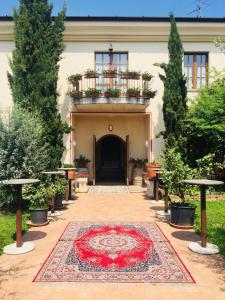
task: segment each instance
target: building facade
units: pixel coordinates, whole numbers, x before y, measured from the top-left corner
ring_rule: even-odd
[[[67,17],[64,35],[65,49],[60,65],[58,87],[59,95],[58,104],[63,120],[67,120],[75,129],[69,136],[65,137],[66,150],[63,157],[63,161],[70,163],[77,157],[82,155],[90,159],[89,165],[90,181],[97,182],[104,178],[110,180],[120,180],[128,183],[131,178],[130,158],[147,158],[149,162],[157,159],[163,148],[163,140],[155,136],[164,129],[162,110],[163,85],[158,75],[162,70],[154,64],[168,61],[168,51],[167,46],[170,27],[169,18],[102,17]],[[188,97],[193,98],[197,95],[199,88],[206,85],[210,82],[209,71],[214,68],[222,71],[225,67],[225,55],[213,44],[216,37],[225,35],[225,18],[176,18],[177,24],[185,52],[184,61],[184,71],[188,77]],[[0,17],[0,109],[2,114],[7,114],[12,104],[12,99],[7,78],[7,73],[10,69],[9,62],[14,45],[13,36],[13,20],[9,17]],[[142,76],[135,79],[123,79],[119,73],[127,70],[152,73],[153,77],[150,83],[143,80]],[[82,78],[74,87],[67,80],[68,76],[78,73],[82,74]],[[143,91],[147,88],[157,91],[156,97],[150,99],[143,97]],[[121,94],[107,98],[104,93],[107,89],[119,89]],[[140,89],[140,97],[128,96],[126,91],[131,88]],[[86,78],[85,74],[88,69],[96,70],[99,78]],[[73,90],[82,91],[82,95],[72,100],[69,94]],[[117,70],[117,76],[106,75],[109,70]],[[100,94],[93,97],[93,89],[101,90]]]

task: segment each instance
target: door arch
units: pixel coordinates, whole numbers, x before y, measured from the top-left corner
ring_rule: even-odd
[[[111,133],[100,138],[96,143],[96,157],[95,161],[96,173],[96,183],[103,182],[125,182],[126,164],[126,142],[120,137]]]

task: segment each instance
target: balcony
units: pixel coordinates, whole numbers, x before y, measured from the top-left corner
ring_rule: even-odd
[[[69,93],[68,93],[71,98],[72,106],[72,110],[83,111],[144,111],[150,103],[150,99],[155,97],[156,91],[151,90],[150,85],[150,81],[152,77],[149,73],[147,78],[146,73],[141,75],[139,72],[132,72],[117,74],[116,71],[106,71],[100,74],[93,70],[94,71],[89,70],[89,73],[71,75],[68,79],[71,85]]]

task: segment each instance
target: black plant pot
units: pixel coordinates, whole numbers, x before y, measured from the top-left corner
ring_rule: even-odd
[[[195,206],[180,206],[171,204],[171,225],[178,226],[176,227],[182,226],[193,227],[194,223],[195,215]]]
[[[55,198],[55,209],[62,209],[63,207],[62,200],[63,202],[63,195],[56,195]]]
[[[46,209],[41,209],[39,210],[30,210],[30,219],[33,224],[43,224],[47,222],[47,216],[48,210]]]

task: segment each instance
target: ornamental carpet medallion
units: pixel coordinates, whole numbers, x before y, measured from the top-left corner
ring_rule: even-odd
[[[135,282],[164,283],[194,283],[194,280],[182,262],[169,242],[155,223],[139,222],[116,223],[70,222],[55,247],[33,281],[52,282]]]

